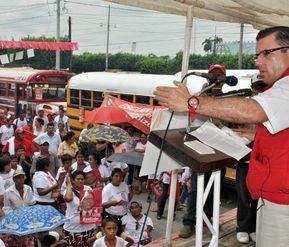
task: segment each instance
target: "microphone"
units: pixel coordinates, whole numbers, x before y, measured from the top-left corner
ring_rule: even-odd
[[[187,77],[191,75],[199,76],[208,79],[211,83],[215,83],[217,85],[219,83],[223,82],[228,85],[230,86],[234,86],[237,85],[238,81],[238,80],[235,76],[231,76],[219,75],[215,77],[212,73],[193,72],[191,72],[187,74],[186,74],[182,80],[183,80]]]
[[[249,88],[245,88],[247,89],[242,89],[230,91],[226,93],[215,95],[215,97],[218,97],[223,98],[237,96],[244,97],[251,96],[252,94],[252,90]]]

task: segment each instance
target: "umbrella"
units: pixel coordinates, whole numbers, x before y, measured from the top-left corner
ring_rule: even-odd
[[[87,122],[94,123],[105,123],[114,124],[118,123],[129,122],[131,119],[131,117],[123,110],[117,107],[99,107],[90,112],[85,118],[86,123]]]
[[[142,164],[143,159],[144,155],[138,152],[132,151],[133,152],[116,153],[108,157],[108,161],[121,162],[122,162],[133,165],[141,166]]]
[[[2,220],[0,226],[0,233],[4,233],[13,235],[22,236],[28,235],[34,233],[51,230],[63,224],[67,219],[66,217],[57,210],[51,206],[35,205],[36,206],[25,207],[19,208],[7,214]]]
[[[119,142],[127,142],[131,141],[131,138],[128,133],[124,130],[116,126],[110,125],[99,125],[88,130],[84,133],[82,137],[84,141],[90,141],[94,142],[99,141],[107,141],[112,143]]]

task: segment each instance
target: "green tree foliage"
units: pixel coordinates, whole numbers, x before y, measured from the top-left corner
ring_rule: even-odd
[[[183,54],[181,50],[172,58],[168,56],[163,56],[159,57],[153,54],[146,55],[148,56],[125,53],[109,54],[109,70],[135,71],[143,73],[160,74],[174,74],[177,72],[181,71],[182,57]],[[212,64],[217,63],[225,65],[229,69],[238,69],[238,55],[213,54],[201,55],[192,54],[194,55],[190,55],[189,64],[189,69],[207,69]],[[105,53],[94,53],[86,52],[79,55],[72,55],[72,72],[77,73],[96,71],[104,71],[105,67]],[[35,57],[29,58],[25,57],[21,60],[13,62],[8,66],[13,66],[17,65],[24,66],[30,66],[37,69],[51,69],[55,67],[55,51],[35,50]],[[242,68],[247,69],[254,69],[255,67],[252,55],[243,55],[243,61]],[[69,68],[71,52],[61,52],[61,68]],[[28,41],[55,41],[55,38],[45,37],[47,36],[35,37],[28,36],[21,39]],[[1,51],[2,54],[7,54],[14,53],[20,49],[6,49]],[[68,37],[61,37],[61,41],[67,41]],[[220,42],[223,40],[216,37],[216,42]],[[214,38],[210,40],[214,43]]]

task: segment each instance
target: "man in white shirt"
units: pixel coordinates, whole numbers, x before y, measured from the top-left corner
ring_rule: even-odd
[[[6,124],[1,126],[0,129],[1,145],[2,145],[1,147],[5,145],[10,138],[14,135],[14,129],[9,119],[6,119]]]
[[[47,116],[44,115],[44,108],[40,107],[39,109],[38,107],[37,114],[34,118],[33,121],[33,128],[36,129],[35,123],[37,118],[39,118],[43,120],[44,122],[44,127],[46,127],[49,121],[48,120]]]
[[[17,128],[21,128],[25,126],[26,124],[27,126],[27,120],[26,120],[24,112],[20,112],[19,115],[20,116],[13,121],[13,125],[15,126],[15,130]]]
[[[44,140],[48,142],[49,144],[49,152],[56,154],[57,154],[58,149],[60,142],[61,144],[61,139],[59,135],[55,133],[54,124],[52,123],[48,123],[47,126],[46,133],[44,133],[36,137],[33,141],[35,144],[39,146]]]
[[[3,211],[7,214],[12,211],[18,208],[33,205],[35,202],[33,198],[33,194],[32,189],[30,186],[24,184],[25,178],[25,174],[23,170],[21,169],[16,169],[18,170],[14,171],[13,178],[14,184],[12,185],[7,189],[6,190],[4,194],[4,204]]]

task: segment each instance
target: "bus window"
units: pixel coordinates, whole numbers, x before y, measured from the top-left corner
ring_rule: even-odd
[[[157,100],[153,99],[153,105],[155,106],[159,106],[159,104]]]
[[[6,83],[0,83],[0,96],[6,96]]]
[[[9,96],[10,98],[14,98],[15,94],[16,87],[15,84],[9,84]]]
[[[74,105],[79,106],[79,91],[75,89],[70,89],[70,105]]]
[[[133,97],[134,99],[133,95],[123,94],[121,94],[120,97],[121,99],[129,102],[133,102]]]
[[[81,93],[81,106],[86,107],[92,108],[91,107],[91,91],[86,90],[82,90]]]
[[[136,98],[136,103],[145,104],[150,104],[150,100],[149,96],[141,96],[137,95]]]
[[[66,100],[65,95],[65,85],[55,84],[30,84],[31,92],[29,95],[29,99],[35,99],[35,88],[37,88],[41,87],[43,91],[42,92],[42,93],[43,100],[53,100],[64,101]]]
[[[100,107],[102,103],[103,99],[103,93],[101,92],[96,91],[94,92],[93,93],[93,105],[94,109],[96,107]]]

